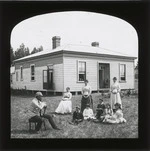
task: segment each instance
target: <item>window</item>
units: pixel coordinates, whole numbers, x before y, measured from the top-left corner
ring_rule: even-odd
[[[16,81],[18,81],[18,70],[16,73]]]
[[[119,77],[121,82],[124,81],[126,81],[126,65],[124,64],[120,64],[120,76]]]
[[[82,61],[78,61],[78,81],[80,82],[84,82],[86,79],[86,62]]]
[[[35,65],[32,65],[30,66],[31,70],[31,81],[34,81],[35,79]]]
[[[23,80],[23,67],[21,65],[20,70],[20,80]]]

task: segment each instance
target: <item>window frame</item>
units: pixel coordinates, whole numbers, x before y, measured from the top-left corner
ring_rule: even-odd
[[[86,65],[87,67],[86,62],[85,60],[78,60],[77,63],[77,83],[84,83],[85,81],[79,81],[79,64],[80,62],[84,62],[85,64],[85,72],[84,70],[85,74],[85,80],[86,80],[87,74]]]
[[[23,66],[20,66],[20,81],[23,81]],[[22,71],[21,72],[21,70],[22,70]]]
[[[119,82],[122,83],[126,83],[126,64],[124,63],[119,63]],[[121,80],[121,66],[124,65],[124,76],[125,80]]]
[[[35,64],[31,64],[30,67],[30,81],[33,82],[35,81]],[[34,66],[34,75],[32,75],[32,70],[31,72],[32,66]],[[34,77],[34,80],[32,80],[32,77]]]

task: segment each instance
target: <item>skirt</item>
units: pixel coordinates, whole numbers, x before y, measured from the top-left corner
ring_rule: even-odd
[[[61,101],[55,111],[57,113],[61,113],[62,114],[67,113],[71,113],[72,111],[72,104],[71,100],[67,100],[69,101]]]
[[[122,101],[121,100],[120,93],[115,94],[111,93],[110,99],[111,109],[115,109],[114,105],[117,103],[121,104],[121,109],[122,107]]]

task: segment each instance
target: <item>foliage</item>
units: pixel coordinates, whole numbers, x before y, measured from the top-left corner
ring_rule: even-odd
[[[41,46],[38,48],[34,47],[31,53],[32,54],[42,51],[43,51],[43,47]]]
[[[15,59],[17,59],[30,55],[29,49],[27,46],[27,49],[23,43],[22,43],[18,49],[17,50],[16,52],[15,50]]]
[[[14,60],[24,57],[30,55],[30,52],[29,48],[27,46],[26,48],[23,42],[19,47],[20,48],[16,48],[18,49],[14,52],[12,46],[10,49],[10,59],[11,61],[10,62],[12,66]],[[38,48],[34,47],[33,51],[31,53],[32,54],[42,51],[43,51],[43,47],[41,46]]]

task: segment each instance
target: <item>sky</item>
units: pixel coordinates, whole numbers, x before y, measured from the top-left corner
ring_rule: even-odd
[[[89,12],[79,11],[70,11],[66,12],[59,12],[39,15],[25,20],[16,25],[12,31],[11,36],[11,45],[14,51],[23,43],[25,44],[25,47],[29,47],[31,53],[34,47],[38,48],[42,45],[45,51],[46,49],[52,50],[52,36],[61,36],[61,45],[71,44],[80,45],[85,45],[90,46],[91,42],[95,41],[99,42],[99,47],[101,47],[133,56],[138,57],[138,38],[137,33],[133,26],[124,20],[116,17],[103,14]]]

